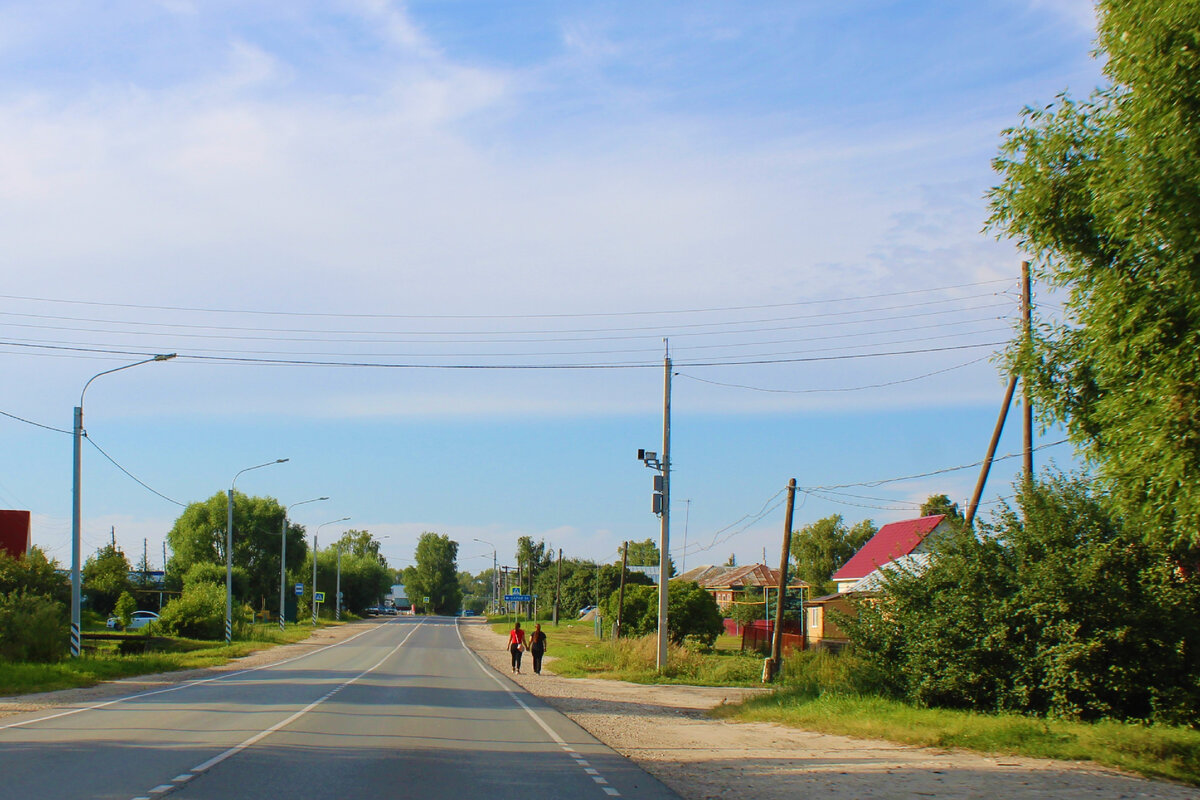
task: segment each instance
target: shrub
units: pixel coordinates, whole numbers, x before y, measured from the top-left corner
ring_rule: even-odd
[[[711,647],[724,628],[722,615],[712,595],[692,581],[670,581],[668,588],[668,638],[676,645],[690,639],[706,647]],[[627,586],[622,623],[622,636],[638,637],[657,632],[658,602],[658,586]],[[601,607],[602,617],[616,621],[617,593],[613,593]]]
[[[12,661],[39,662],[52,662],[61,659],[67,651],[68,629],[64,605],[46,596],[28,593],[22,590],[0,594],[0,658]]]
[[[163,608],[158,623],[162,631],[175,635],[190,638],[217,640],[224,637],[225,599],[225,587],[214,583],[200,582],[185,586],[180,596]],[[235,605],[232,610],[234,625],[244,625],[247,619],[244,606]]]
[[[116,602],[113,613],[120,621],[123,628],[128,628],[132,621],[132,615],[137,609],[137,605],[136,601],[129,592],[123,592]]]

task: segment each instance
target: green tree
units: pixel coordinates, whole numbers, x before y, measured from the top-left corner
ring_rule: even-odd
[[[284,509],[274,498],[253,497],[234,491],[234,510],[233,564],[244,569],[247,577],[245,593],[237,593],[237,598],[258,606],[264,602],[273,609],[278,604],[281,546],[280,540]],[[205,501],[190,504],[176,521],[167,538],[173,553],[168,570],[169,575],[182,577],[195,563],[206,563],[224,565],[228,501],[226,492],[219,492]],[[287,557],[289,564],[303,563],[308,550],[303,526],[289,524],[287,535]]]
[[[712,595],[693,581],[671,581],[668,586],[668,638],[677,645],[690,638],[706,647],[711,647],[724,628],[723,617]],[[658,628],[658,587],[643,585],[626,586],[622,635],[636,637],[655,633]],[[602,616],[607,620],[615,621],[618,596],[614,593],[605,598],[601,607]]]
[[[383,558],[380,554],[381,542],[375,539],[369,531],[365,530],[350,529],[345,531],[337,543],[344,554],[351,554],[357,556],[366,556],[373,557],[379,560]],[[387,560],[382,560],[385,565]]]
[[[856,618],[842,621],[867,669],[899,697],[924,705],[1043,714],[1083,719],[1128,718],[1191,724],[1200,712],[1200,689],[1194,680],[1200,665],[1200,582],[1174,564],[1164,544],[1141,537],[1141,520],[1123,518],[1108,498],[1081,479],[1056,476],[1018,494],[1019,509],[1003,509],[980,537],[959,527],[941,542],[926,572],[894,572],[881,599],[861,604]]]
[[[415,606],[424,607],[423,597],[431,598],[425,610],[440,614],[454,614],[461,606],[461,590],[458,582],[457,565],[458,543],[443,534],[426,532],[421,535],[416,548],[415,557],[416,564],[411,573],[406,570],[406,587]]]
[[[940,514],[946,515],[949,520],[964,521],[964,516],[961,512],[957,503],[950,500],[948,496],[944,494],[930,495],[920,508],[920,516],[930,516]]]
[[[35,545],[24,558],[14,557],[0,550],[0,594],[22,592],[37,596],[43,596],[65,605],[70,601],[71,590],[69,577],[59,572],[57,562],[47,559],[44,552]]]
[[[123,551],[109,543],[87,559],[82,569],[82,590],[87,596],[90,607],[101,614],[109,614],[122,593],[130,591],[133,587],[129,575],[131,567]]]
[[[791,554],[796,566],[796,576],[812,586],[814,591],[823,594],[831,592],[834,585],[830,577],[839,569],[878,531],[872,520],[864,520],[851,527],[846,526],[841,515],[835,514],[803,527],[792,534]]]
[[[658,566],[660,559],[659,547],[651,537],[642,542],[628,542],[628,558],[627,562],[629,566]],[[667,564],[669,577],[677,575],[673,561],[668,554]]]
[[[1066,291],[1062,321],[1038,323],[1031,347],[1013,345],[1011,361],[1032,390],[1041,421],[1063,423],[1078,450],[1096,467],[1105,487],[1127,512],[1139,515],[1146,533],[1185,549],[1200,545],[1200,336],[1200,140],[1200,0],[1100,0],[1098,54],[1110,84],[1082,103],[1065,96],[1044,107],[1024,109],[1022,123],[1010,131],[994,164],[1003,181],[991,191],[991,229],[1014,238],[1034,259],[1037,278]]]
[[[113,611],[114,615],[119,619],[123,628],[128,628],[132,621],[132,615],[137,609],[137,603],[133,596],[128,592],[123,592],[116,602]]]

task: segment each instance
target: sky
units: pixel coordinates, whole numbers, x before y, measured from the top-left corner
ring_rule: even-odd
[[[328,544],[346,529],[370,530],[393,566],[405,566],[424,530],[458,540],[462,570],[512,562],[517,537],[530,536],[572,557],[612,561],[622,540],[658,539],[649,470],[635,458],[638,447],[662,452],[665,354],[671,354],[672,554],[678,565],[778,560],[787,480],[797,479],[795,528],[833,514],[883,523],[913,517],[927,495],[944,493],[966,506],[1004,394],[1001,354],[1017,325],[1021,251],[986,229],[993,156],[1023,107],[1090,93],[1102,81],[1089,0],[473,3],[461,1],[15,2],[0,6],[0,243],[0,506],[32,511],[34,544],[70,563],[72,410],[84,397],[83,554],[115,539],[133,560],[161,566],[165,534],[186,505],[230,488],[297,504],[291,517]],[[991,471],[982,516],[1010,497],[1020,458],[1003,458]],[[1038,432],[1037,468],[1074,468],[1071,449],[1055,429]],[[1039,320],[1061,311],[1051,290],[1034,287]],[[998,453],[1020,450],[1019,416],[1011,414]],[[91,377],[166,352],[174,359]]]

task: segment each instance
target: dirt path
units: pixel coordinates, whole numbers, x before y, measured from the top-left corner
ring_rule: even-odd
[[[542,675],[511,675],[505,637],[492,632],[481,620],[461,624],[465,642],[496,669],[554,706],[617,751],[630,758],[688,800],[730,798],[764,800],[794,800],[799,797],[819,797],[823,800],[865,800],[869,798],[1004,798],[1008,800],[1101,800],[1124,798],[1175,800],[1200,798],[1197,789],[1138,778],[1092,765],[1015,757],[990,757],[964,751],[945,751],[803,731],[769,723],[736,723],[710,719],[705,712],[723,702],[734,702],[759,690],[699,687],[655,686],[586,679],[566,679],[553,675],[549,656]]]

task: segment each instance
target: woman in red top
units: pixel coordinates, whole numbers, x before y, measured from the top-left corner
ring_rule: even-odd
[[[525,641],[525,631],[521,629],[520,621],[517,621],[509,636],[509,649],[512,659],[512,672],[516,674],[520,674],[521,659]]]

